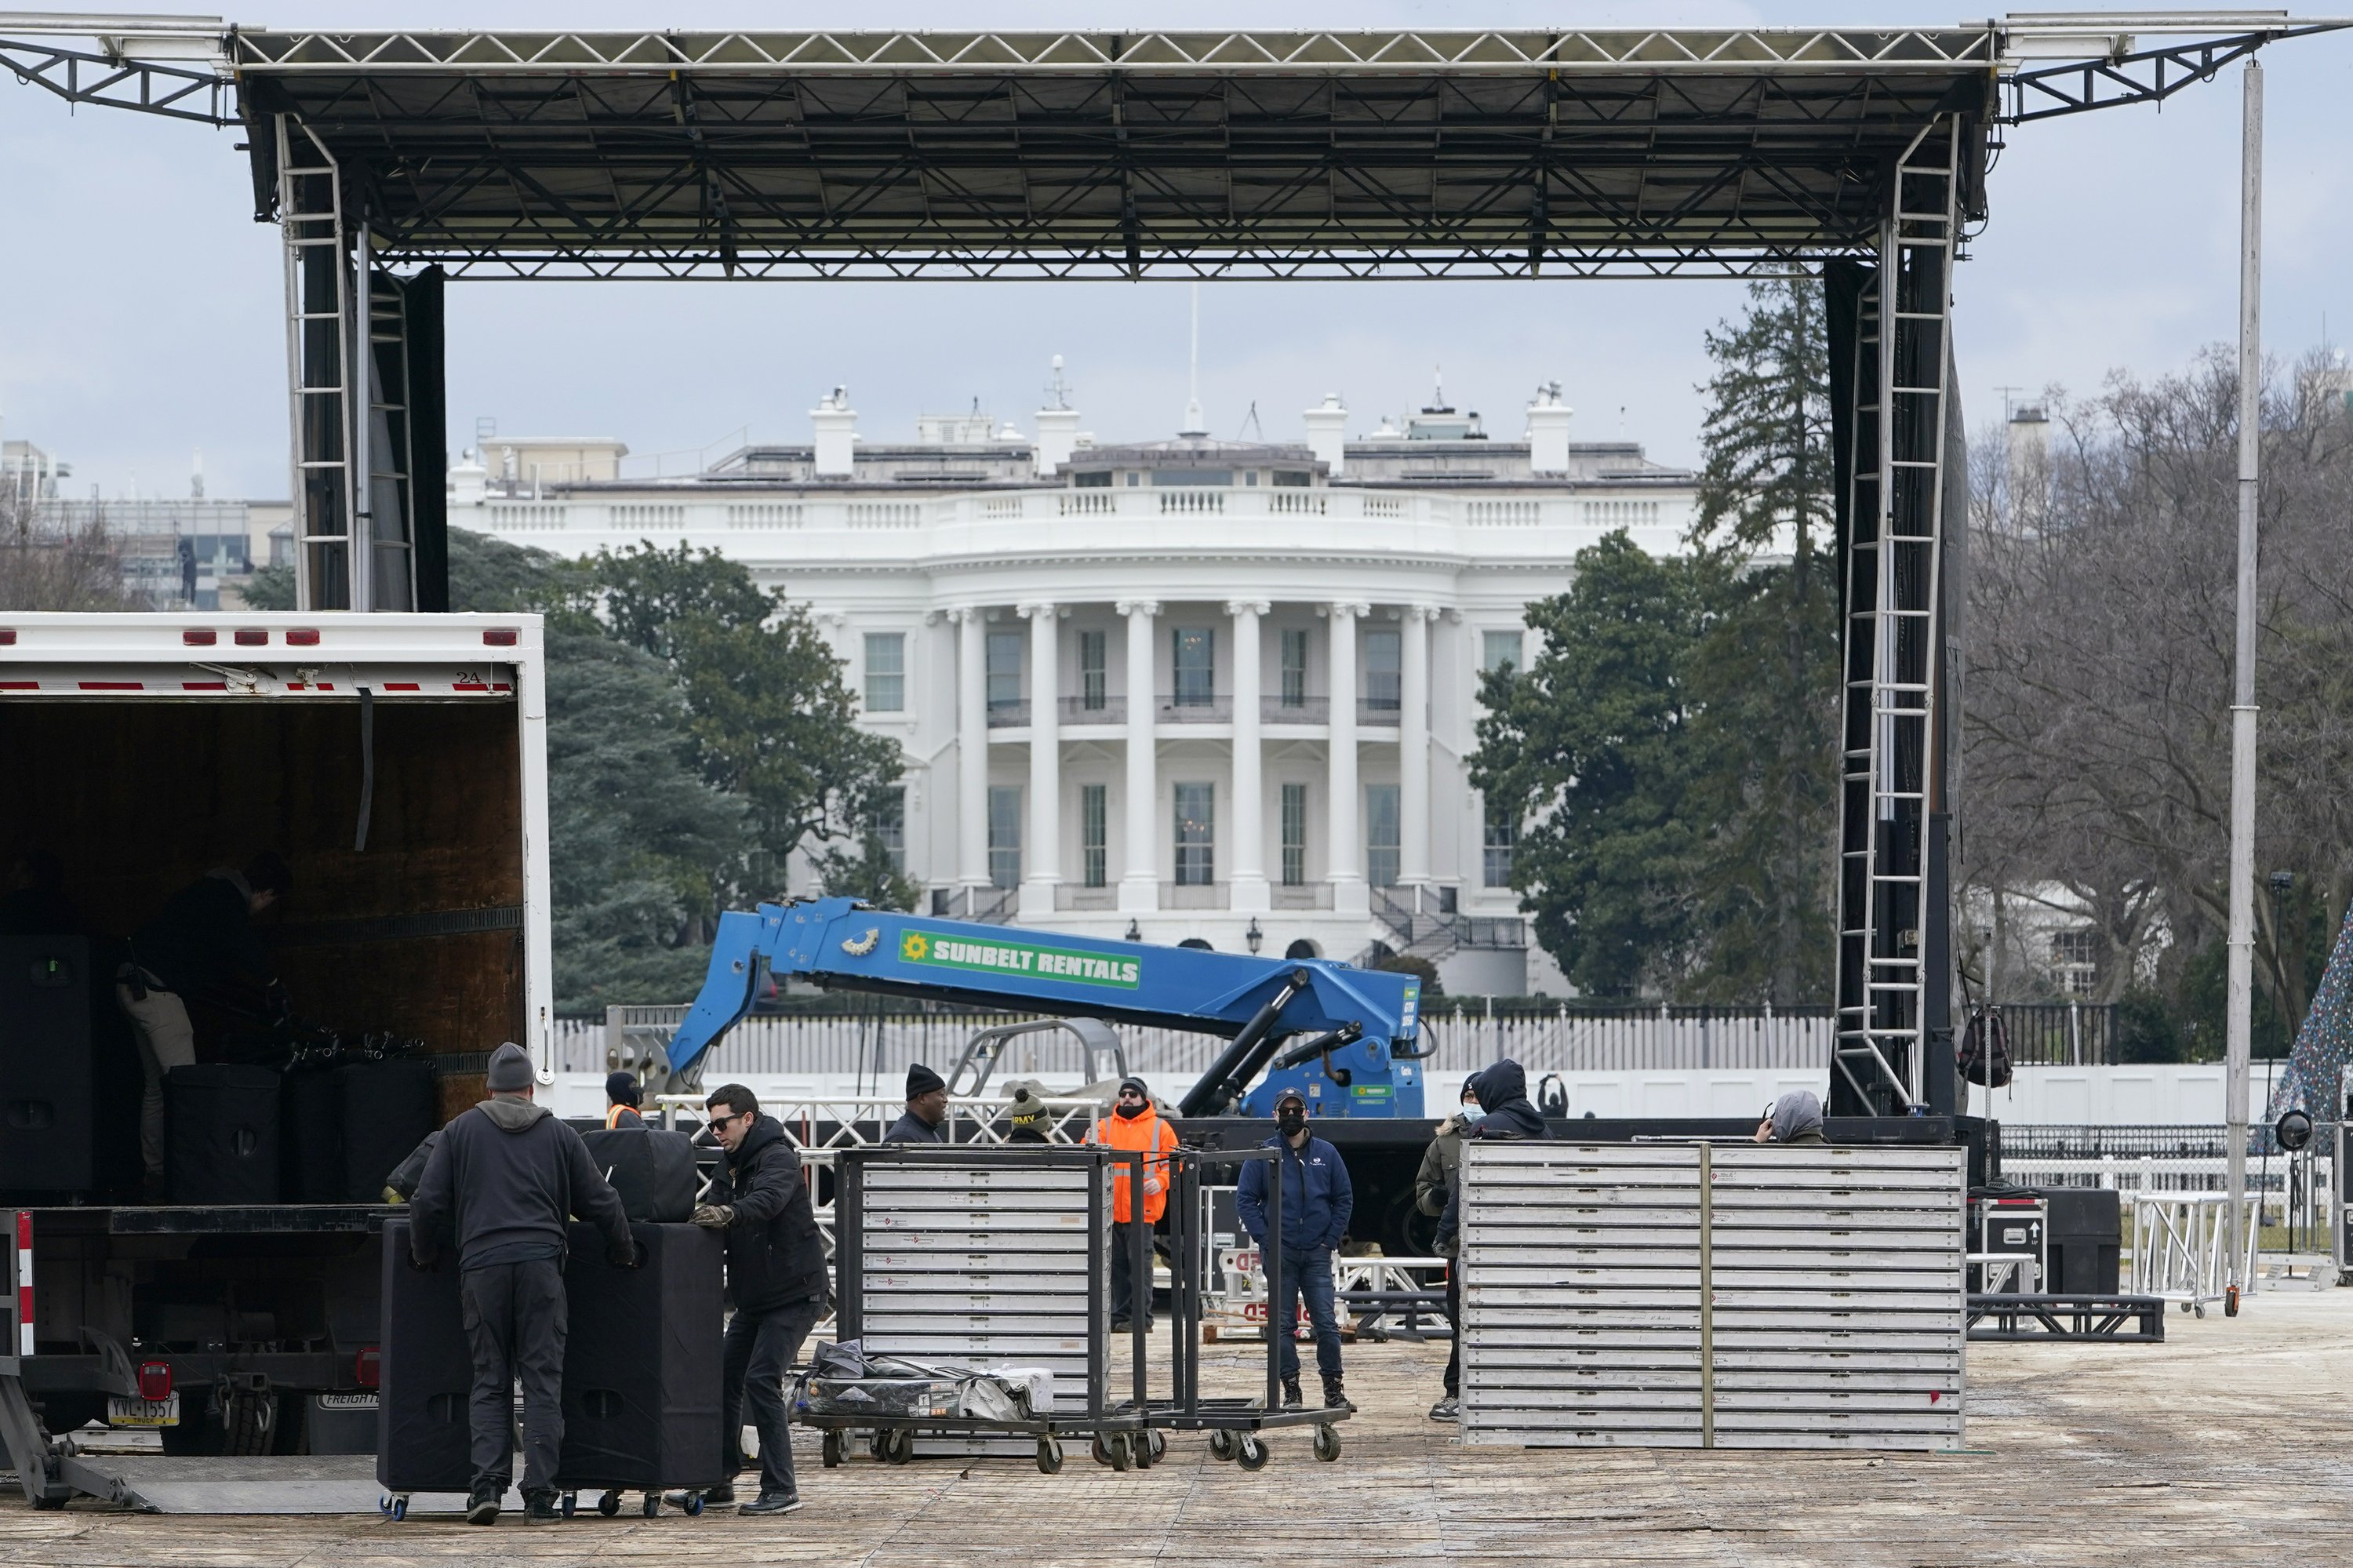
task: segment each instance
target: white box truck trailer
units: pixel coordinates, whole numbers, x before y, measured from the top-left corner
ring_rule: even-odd
[[[0,1429],[27,1497],[48,1505],[94,1485],[60,1435],[109,1416],[164,1424],[167,1452],[203,1454],[305,1451],[305,1413],[362,1404],[374,1379],[382,1207],[369,1204],[178,1204],[141,1197],[137,1119],[142,1075],[111,985],[126,938],[177,888],[267,849],[289,863],[293,895],[259,922],[298,1013],[342,1031],[407,1042],[433,1062],[442,1119],[479,1099],[485,1054],[507,1039],[525,1044],[553,1074],[544,670],[539,619],[523,614],[0,614],[0,857],[18,868],[10,934],[0,944],[0,1247],[10,1289],[0,1355]]]

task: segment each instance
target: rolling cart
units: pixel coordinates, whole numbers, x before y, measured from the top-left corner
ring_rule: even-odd
[[[1265,1250],[1269,1303],[1265,1384],[1262,1398],[1203,1397],[1199,1392],[1200,1337],[1205,1298],[1202,1178],[1205,1169],[1238,1168],[1253,1161],[1270,1161],[1270,1230],[1280,1237],[1284,1208],[1283,1165],[1275,1150],[1208,1150],[1180,1148],[1171,1159],[1173,1234],[1172,1317],[1173,1399],[1150,1405],[1150,1425],[1162,1430],[1208,1433],[1210,1456],[1254,1472],[1272,1457],[1263,1435],[1275,1429],[1314,1427],[1313,1450],[1318,1461],[1335,1462],[1342,1450],[1336,1425],[1352,1414],[1352,1407],[1285,1409],[1281,1404],[1280,1333],[1295,1333],[1295,1324],[1274,1324],[1275,1303],[1281,1301],[1283,1263],[1280,1246]]]
[[[913,1460],[918,1441],[968,1449],[975,1440],[1031,1440],[1039,1470],[1050,1476],[1061,1469],[1065,1441],[1086,1440],[1095,1459],[1116,1470],[1149,1467],[1166,1448],[1147,1419],[1145,1316],[1137,1313],[1132,1333],[1133,1394],[1115,1406],[1111,1393],[1109,1268],[1113,1172],[1124,1166],[1139,1192],[1145,1156],[1091,1146],[877,1145],[840,1151],[836,1198],[837,1340],[859,1342],[868,1355],[929,1363],[1039,1368],[1053,1373],[1057,1391],[1050,1408],[1017,1420],[944,1414],[821,1411],[797,1399],[795,1420],[820,1431],[823,1464],[839,1466],[867,1433],[866,1450],[884,1464]],[[1134,1277],[1148,1291],[1151,1277],[1150,1235],[1139,1224],[1132,1229]],[[1060,1392],[1073,1383],[1084,1391],[1074,1402]]]

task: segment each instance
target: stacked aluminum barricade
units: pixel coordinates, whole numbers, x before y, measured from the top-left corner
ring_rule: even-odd
[[[842,1163],[837,1207],[838,1338],[860,1340],[868,1353],[979,1368],[1043,1368],[1053,1373],[1055,1413],[1079,1414],[1102,1403],[1107,1380],[1108,1263],[1113,1167],[1094,1150],[1009,1152],[997,1145],[901,1159],[889,1148],[851,1151]],[[956,1435],[925,1438],[927,1452],[1027,1454],[1030,1441]]]
[[[1966,1150],[1944,1148],[1473,1142],[1464,1145],[1461,1429],[1466,1442],[1504,1445],[1937,1449],[1961,1441],[1965,1314],[1962,1270]]]

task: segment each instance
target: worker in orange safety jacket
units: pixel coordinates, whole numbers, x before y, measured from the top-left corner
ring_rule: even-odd
[[[1151,1280],[1148,1272],[1142,1284],[1140,1308],[1132,1261],[1135,1225],[1155,1226],[1166,1211],[1169,1176],[1166,1155],[1178,1146],[1175,1129],[1156,1111],[1147,1086],[1140,1077],[1130,1075],[1121,1080],[1112,1115],[1098,1121],[1088,1140],[1116,1150],[1141,1152],[1155,1156],[1145,1163],[1143,1201],[1139,1213],[1131,1192],[1130,1166],[1114,1167],[1112,1271],[1112,1332],[1132,1332],[1134,1314],[1140,1309],[1147,1331],[1152,1324]]]

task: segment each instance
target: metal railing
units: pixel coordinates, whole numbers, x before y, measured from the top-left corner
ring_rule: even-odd
[[[1328,880],[1293,884],[1275,883],[1270,890],[1273,908],[1288,910],[1302,909],[1326,910],[1333,907],[1334,892],[1332,884]]]
[[[1069,725],[1124,725],[1126,721],[1126,703],[1124,695],[1106,695],[1091,702],[1083,696],[1066,696],[1059,699],[1057,706],[1060,722]]]
[[[1318,726],[1328,725],[1330,718],[1330,699],[1324,696],[1303,696],[1294,701],[1287,701],[1280,696],[1261,696],[1261,721],[1265,724]]]
[[[1158,696],[1155,705],[1155,723],[1170,725],[1230,723],[1232,718],[1232,698],[1226,694],[1163,694]]]
[[[2010,1061],[2016,1065],[2112,1065],[2120,1060],[2116,1004],[2074,1001],[1999,1003],[1991,1011],[2000,1014],[2006,1033]]]
[[[988,727],[1026,727],[1030,722],[1030,704],[1026,700],[997,700],[987,704],[987,724]]]
[[[1229,884],[1223,881],[1213,881],[1207,883],[1183,883],[1166,881],[1159,884],[1159,899],[1162,909],[1224,909],[1229,906]]]
[[[1374,697],[1358,698],[1357,715],[1359,725],[1385,727],[1398,726],[1401,722],[1401,705],[1395,699]]]

